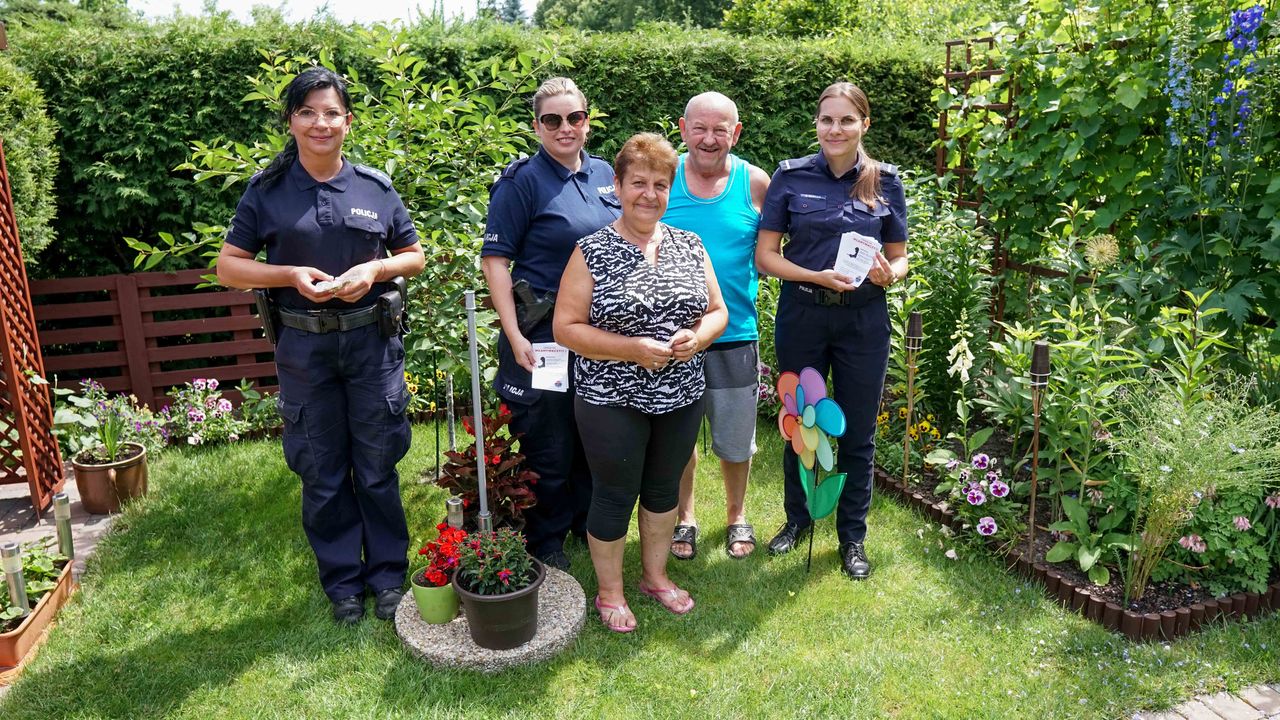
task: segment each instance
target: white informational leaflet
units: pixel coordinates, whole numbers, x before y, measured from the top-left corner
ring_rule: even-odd
[[[881,247],[879,242],[872,238],[853,231],[849,231],[842,234],[834,269],[839,273],[850,278],[853,286],[860,286],[865,279]]]
[[[532,374],[532,388],[557,392],[567,392],[569,386],[568,379],[568,370],[569,352],[566,348],[555,343],[532,343],[532,350],[535,356],[535,362]]]

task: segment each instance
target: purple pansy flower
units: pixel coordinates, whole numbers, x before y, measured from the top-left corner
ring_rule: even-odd
[[[972,458],[972,465],[975,469],[982,470],[986,470],[990,465],[990,457],[984,453],[977,453]]]
[[[970,504],[976,506],[982,505],[986,499],[985,495],[981,490],[971,487],[966,496],[967,499]]]
[[[986,536],[990,536],[996,533],[998,527],[993,517],[987,516],[979,519],[977,527],[979,534]]]
[[[1001,480],[997,479],[992,481],[989,488],[991,493],[994,497],[1001,498],[1006,497],[1009,492],[1009,486]]]

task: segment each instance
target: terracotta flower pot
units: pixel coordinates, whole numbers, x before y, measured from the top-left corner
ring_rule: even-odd
[[[419,584],[416,572],[411,581],[411,590],[421,619],[430,624],[443,624],[451,622],[458,615],[459,605],[459,599],[452,583],[439,587]]]
[[[531,640],[536,633],[538,618],[538,591],[545,578],[545,569],[542,563],[536,559],[532,559],[533,567],[536,574],[534,580],[525,588],[501,595],[479,595],[463,587],[459,582],[460,574],[455,574],[452,584],[461,602],[471,636],[474,642],[481,647],[493,650],[503,650],[517,647]]]
[[[72,461],[76,483],[84,509],[91,514],[104,514],[118,512],[123,501],[139,497],[147,492],[148,484],[147,457],[145,448],[138,443],[126,442],[120,447],[138,449],[137,455],[113,463],[97,464],[82,463],[78,457]]]

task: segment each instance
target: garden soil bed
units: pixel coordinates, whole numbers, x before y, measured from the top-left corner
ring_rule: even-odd
[[[1264,593],[1242,593],[1216,598],[1203,589],[1172,582],[1152,583],[1143,599],[1124,607],[1123,590],[1117,577],[1105,586],[1094,585],[1073,564],[1044,562],[1044,556],[1054,542],[1048,532],[1037,532],[1034,550],[1028,555],[1025,541],[1015,548],[1002,548],[993,542],[988,546],[1015,573],[1043,584],[1047,593],[1066,607],[1107,628],[1136,641],[1177,638],[1212,622],[1255,617],[1280,608],[1280,578],[1273,577]],[[934,521],[959,529],[958,520],[941,497],[918,485],[908,486],[877,467],[874,476],[877,488],[903,501]],[[1040,528],[1049,524],[1048,507],[1041,507],[1035,524]]]

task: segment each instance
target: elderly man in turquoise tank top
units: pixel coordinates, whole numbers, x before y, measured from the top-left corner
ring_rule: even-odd
[[[730,153],[743,131],[734,102],[718,92],[706,92],[690,99],[678,124],[688,151],[681,155],[663,223],[698,234],[711,260],[729,313],[728,326],[717,342],[711,345],[705,356],[706,412],[710,422],[713,452],[720,458],[726,496],[727,530],[725,548],[729,557],[744,558],[756,548],[755,532],[746,519],[745,498],[752,456],[755,451],[755,426],[758,383],[758,334],[756,310],[758,279],[754,258],[759,213],[771,178],[768,173]],[[682,560],[694,558],[699,531],[694,512],[693,484],[697,458],[696,447],[681,478],[677,524],[673,536],[671,553]]]

